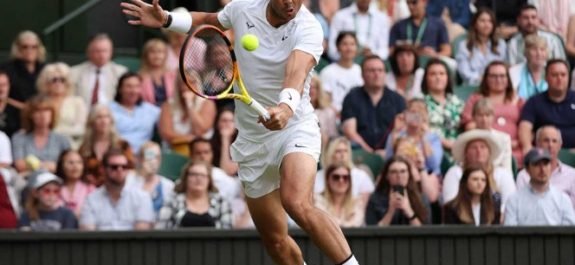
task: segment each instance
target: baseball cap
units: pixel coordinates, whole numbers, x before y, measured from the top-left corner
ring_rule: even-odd
[[[548,151],[544,149],[540,148],[533,148],[525,155],[524,160],[524,165],[527,166],[532,163],[535,163],[544,160],[550,161],[551,157]]]
[[[33,188],[39,188],[51,182],[54,182],[59,185],[62,185],[62,180],[55,175],[49,172],[43,172],[36,176],[35,181],[33,185]]]

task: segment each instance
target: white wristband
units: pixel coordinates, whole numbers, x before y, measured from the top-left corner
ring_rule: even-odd
[[[300,92],[293,88],[285,88],[280,92],[279,97],[279,101],[278,105],[282,103],[284,103],[289,106],[291,110],[295,113],[299,105],[301,100],[301,97]]]
[[[167,29],[173,31],[182,33],[187,34],[190,30],[192,26],[192,17],[190,13],[184,12],[169,12],[168,14],[172,17],[172,21],[171,21],[170,25],[167,26]]]

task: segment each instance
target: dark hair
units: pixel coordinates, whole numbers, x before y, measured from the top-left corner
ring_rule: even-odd
[[[353,38],[357,45],[358,41],[355,32],[351,31],[340,31],[336,39],[336,47],[338,47],[343,40],[344,38],[348,36]]]
[[[411,168],[410,162],[406,159],[400,156],[393,156],[388,160],[387,160],[381,173],[379,177],[379,181],[374,192],[378,192],[384,196],[388,196],[390,191],[391,186],[387,178],[391,165],[397,162],[402,163],[406,165],[409,176],[408,183],[406,189],[407,195],[414,211],[418,218],[423,224],[427,219],[428,213],[426,208],[423,202],[421,193],[414,180]]]
[[[505,96],[505,101],[510,102],[512,101],[515,96],[515,91],[512,84],[509,72],[509,69],[506,63],[502,61],[496,60],[497,61],[493,61],[487,65],[484,71],[483,77],[479,87],[479,91],[478,92],[485,97],[489,97],[489,88],[487,82],[489,74],[490,71],[492,67],[497,66],[502,66],[505,68],[507,80],[508,82],[506,89]]]
[[[518,16],[521,16],[524,11],[529,10],[533,10],[537,11],[536,5],[535,7],[533,4],[526,4],[528,3],[521,5],[521,7],[519,9]]]
[[[475,26],[481,15],[486,14],[492,19],[493,29],[489,36],[489,40],[491,41],[491,52],[495,53],[495,54],[499,55],[498,46],[500,40],[499,39],[496,34],[496,18],[492,10],[486,7],[483,7],[478,9],[478,10],[473,16],[470,25],[468,33],[467,42],[466,46],[469,52],[471,57],[473,56],[473,47],[478,44],[478,38]]]
[[[485,180],[486,186],[480,197],[480,201],[481,205],[480,210],[481,219],[485,221],[486,224],[491,224],[498,221],[495,218],[495,208],[492,189],[490,185],[489,176],[487,172],[480,166],[470,166],[465,168],[459,183],[459,191],[456,197],[451,201],[446,203],[447,207],[450,207],[455,210],[459,219],[463,222],[469,224],[474,224],[474,222],[471,204],[471,198],[472,196],[468,190],[467,183],[471,174],[478,171],[483,172],[486,178]]]
[[[550,66],[554,65],[555,64],[564,64],[566,67],[569,74],[570,72],[570,67],[569,62],[563,59],[558,58],[554,58],[549,60],[548,59],[545,69],[545,74],[547,75],[550,68]]]
[[[76,153],[81,159],[83,165],[83,169],[82,174],[80,178],[81,181],[86,182],[87,182],[86,178],[87,174],[87,168],[84,163],[84,161],[80,153],[77,151],[73,149],[67,149],[60,153],[57,162],[55,175],[59,177],[65,182],[66,182],[67,178],[64,168],[64,160],[69,154]]]
[[[197,137],[190,142],[188,146],[189,146],[190,156],[192,153],[192,151],[197,144],[202,143],[207,143],[211,148],[211,144],[209,140],[202,137]]]
[[[134,72],[129,71],[129,72],[124,73],[119,79],[117,84],[116,93],[114,99],[117,103],[121,104],[122,98],[121,92],[122,93],[121,89],[125,81],[130,78],[134,77],[138,78],[139,81],[142,82],[142,79],[140,75]],[[139,100],[138,100],[136,104],[139,105],[143,102],[143,99],[141,95]]]
[[[439,65],[443,66],[446,72],[448,80],[447,83],[445,90],[445,95],[449,94],[453,94],[453,84],[452,79],[450,75],[450,71],[449,67],[445,64],[445,62],[441,60],[436,58],[431,58],[428,62],[425,68],[423,79],[421,86],[422,92],[423,93],[427,95],[429,91],[427,83],[428,73],[429,75],[429,69],[434,65]]]
[[[368,55],[370,56],[366,56],[362,61],[361,66],[362,71],[364,70],[365,64],[367,61],[374,60],[379,60],[384,66],[385,68],[385,63],[383,59],[377,55]]]
[[[397,77],[400,73],[399,66],[397,60],[397,58],[400,54],[405,52],[413,54],[414,58],[414,63],[412,71],[411,70],[410,74],[416,73],[415,72],[419,67],[419,58],[417,52],[417,51],[414,46],[410,45],[399,45],[394,48],[394,49],[392,54],[389,59],[390,66],[392,73]]]
[[[187,190],[188,176],[187,174],[190,167],[197,165],[202,165],[206,167],[208,175],[208,192],[218,192],[218,190],[215,186],[213,182],[212,173],[212,166],[206,162],[204,161],[189,161],[182,169],[179,180],[179,182],[175,185],[174,190],[177,193],[185,193]]]
[[[124,156],[129,163],[129,160],[122,149],[116,148],[110,148],[109,150],[104,153],[102,160],[102,165],[106,167],[107,166],[109,165],[109,161],[108,161],[111,157],[120,156]]]
[[[213,154],[213,158],[212,165],[220,168],[221,152],[221,148],[222,144],[221,139],[221,135],[220,131],[218,127],[218,123],[223,113],[228,112],[232,112],[235,116],[234,110],[232,106],[223,106],[218,112],[215,119],[215,124],[212,137],[210,140],[210,143],[212,147]],[[231,143],[236,140],[238,133],[237,128],[234,134],[231,139]],[[191,152],[191,147],[190,150]]]

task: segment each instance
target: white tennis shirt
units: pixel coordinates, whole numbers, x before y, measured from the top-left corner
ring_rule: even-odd
[[[313,56],[317,63],[323,51],[322,43],[323,33],[320,25],[311,12],[302,5],[295,18],[280,27],[276,28],[269,24],[266,18],[266,10],[269,0],[235,0],[226,5],[224,9],[218,13],[218,20],[226,28],[233,28],[235,41],[234,47],[238,62],[241,77],[250,95],[265,107],[277,106],[285,75],[285,68],[288,57],[293,50],[301,50]],[[252,141],[260,141],[268,137],[275,132],[270,131],[257,122],[258,114],[247,105],[237,102],[235,111],[236,123],[240,136]],[[310,102],[309,87],[311,76],[311,71],[306,78],[302,100],[295,113],[288,123],[288,128],[313,114],[313,108]],[[250,52],[242,48],[240,39],[246,34],[253,34],[259,38],[259,47],[254,51]],[[235,92],[239,94],[239,89],[234,87]]]

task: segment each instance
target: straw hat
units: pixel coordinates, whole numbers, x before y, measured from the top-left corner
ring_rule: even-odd
[[[490,161],[493,162],[500,155],[502,151],[498,144],[494,134],[487,130],[475,129],[459,135],[457,139],[455,140],[452,151],[453,158],[459,163],[463,163],[465,159],[465,150],[469,142],[476,140],[483,140],[489,146],[490,150]]]

